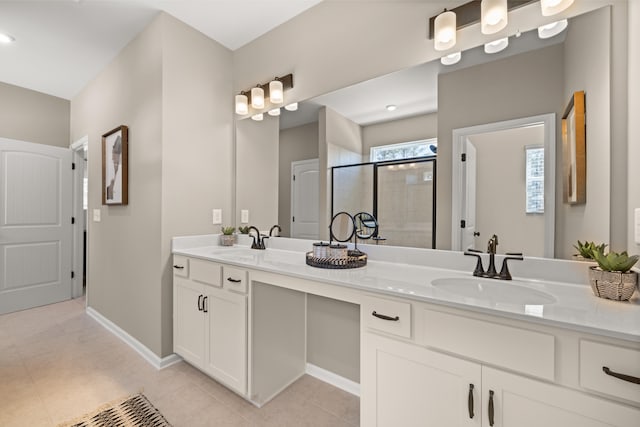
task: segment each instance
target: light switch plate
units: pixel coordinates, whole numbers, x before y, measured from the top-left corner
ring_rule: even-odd
[[[249,210],[241,210],[241,223],[244,224],[248,224],[249,222]]]
[[[222,209],[213,209],[212,212],[212,222],[214,225],[221,224],[222,224]]]
[[[635,241],[636,244],[640,245],[640,208],[636,208],[635,211],[634,219]]]
[[[101,210],[99,209],[93,209],[93,221],[96,222],[100,222],[101,220]]]

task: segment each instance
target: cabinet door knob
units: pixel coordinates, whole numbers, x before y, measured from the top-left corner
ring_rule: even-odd
[[[234,283],[240,283],[241,281],[241,279],[234,279],[230,277],[229,278],[228,276],[227,281]]]
[[[633,376],[619,373],[612,371],[607,367],[603,366],[602,368],[605,373],[606,374],[622,380],[625,381],[637,384],[640,384],[640,378],[638,377]]]
[[[489,424],[491,426],[495,425],[494,424],[494,401],[493,397],[494,395],[494,391],[490,390],[489,391],[488,414]]]
[[[469,418],[473,420],[474,414],[474,399],[473,394],[474,386],[473,384],[469,384],[468,402],[468,406]]]
[[[373,311],[372,314],[373,316],[384,320],[393,321],[397,321],[399,320],[399,316],[392,317],[381,314],[379,314],[375,311]]]

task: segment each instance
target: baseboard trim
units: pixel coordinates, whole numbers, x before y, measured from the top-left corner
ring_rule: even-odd
[[[183,359],[176,354],[172,354],[163,358],[161,358],[154,353],[143,344],[121,328],[91,307],[86,307],[86,313],[104,327],[121,340],[132,348],[153,366],[159,370],[163,369],[181,361]]]
[[[312,364],[308,363],[306,365],[306,374],[307,374],[349,393],[359,397],[360,395],[360,384],[332,372],[324,369]]]

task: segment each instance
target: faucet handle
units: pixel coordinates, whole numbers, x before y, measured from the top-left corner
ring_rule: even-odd
[[[499,278],[503,280],[512,280],[512,277],[508,269],[508,260],[523,260],[523,253],[506,253],[503,261],[501,270],[499,274]]]
[[[485,275],[484,269],[482,264],[481,251],[476,250],[472,249],[468,249],[468,250],[464,252],[464,255],[469,256],[473,256],[477,257],[477,261],[476,266],[473,272],[473,276],[481,277]]]

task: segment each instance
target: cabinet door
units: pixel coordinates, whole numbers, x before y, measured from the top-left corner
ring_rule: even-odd
[[[174,275],[174,351],[196,367],[203,367],[205,359],[205,325],[204,312],[200,309],[204,297],[203,290],[203,286],[186,279],[180,278]]]
[[[483,399],[483,426],[504,427],[567,427],[571,426],[588,427],[612,426],[625,427],[637,427],[640,420],[640,409],[630,407],[587,395],[577,391],[507,373],[487,367],[482,367]],[[491,392],[493,392],[494,424],[489,421]]]
[[[361,384],[361,425],[382,427],[387,426],[397,427],[424,426],[481,426],[482,408],[480,402],[481,380],[481,370],[480,365],[431,351],[414,345],[380,336],[372,333],[364,333]]]
[[[247,304],[245,296],[220,289],[210,288],[207,292],[206,306],[208,327],[208,339],[207,360],[205,371],[231,388],[242,394],[246,394],[247,384]]]

